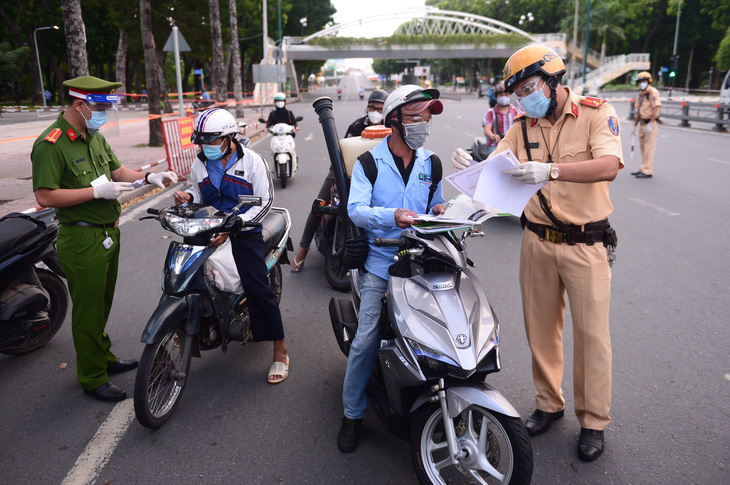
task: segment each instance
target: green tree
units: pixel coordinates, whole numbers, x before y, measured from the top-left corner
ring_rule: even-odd
[[[720,43],[719,47],[715,55],[714,59],[718,66],[720,70],[730,70],[730,28],[728,28],[725,36]]]

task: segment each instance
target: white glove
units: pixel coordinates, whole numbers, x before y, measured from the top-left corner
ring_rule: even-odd
[[[458,147],[454,153],[453,151],[451,162],[454,169],[458,170],[462,170],[468,168],[474,160],[466,151]]]
[[[652,133],[653,129],[653,123],[650,122],[645,125],[644,131],[645,135],[649,135]]]
[[[168,172],[152,173],[147,177],[148,184],[153,184],[163,189],[165,188],[164,183],[165,181],[169,181],[175,184],[178,180],[178,177],[176,173],[171,171],[166,171]]]
[[[97,199],[105,199],[112,200],[116,199],[125,191],[129,191],[133,190],[132,183],[122,182],[107,182],[94,187],[93,186],[94,198]]]
[[[520,164],[519,168],[513,169],[508,169],[503,171],[504,174],[512,175],[516,179],[526,184],[539,184],[548,181],[551,164],[532,161]]]

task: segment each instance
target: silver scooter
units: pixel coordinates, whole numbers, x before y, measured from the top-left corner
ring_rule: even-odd
[[[520,414],[500,392],[485,382],[489,373],[500,371],[499,324],[480,281],[468,267],[474,265],[466,256],[466,238],[484,235],[475,226],[466,230],[459,239],[451,231],[424,235],[413,229],[404,230],[398,239],[376,239],[373,244],[398,248],[392,267],[380,323],[382,341],[376,366],[367,391],[368,398],[377,415],[390,432],[410,442],[412,463],[421,484],[491,483],[510,484],[530,483],[533,461],[531,444]],[[348,298],[332,298],[329,303],[331,321],[338,345],[346,356],[357,331],[358,309],[357,270],[352,270],[354,302]],[[314,104],[324,130],[337,183],[343,172],[336,166],[341,162],[329,98],[319,98]]]

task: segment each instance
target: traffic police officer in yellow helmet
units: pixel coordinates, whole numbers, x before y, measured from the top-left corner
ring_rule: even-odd
[[[661,103],[659,91],[651,85],[652,81],[652,75],[648,72],[644,71],[637,75],[636,82],[640,90],[639,95],[635,101],[636,116],[634,122],[634,131],[639,124],[639,139],[642,156],[642,162],[639,170],[631,173],[638,178],[651,178],[653,175],[653,159],[657,136]]]
[[[535,385],[536,409],[525,422],[531,437],[547,432],[552,423],[563,416],[565,403],[562,393],[563,356],[562,335],[567,292],[573,323],[574,342],[573,375],[575,410],[581,429],[577,451],[580,458],[587,461],[595,460],[604,451],[604,430],[611,420],[609,413],[611,401],[611,348],[609,330],[609,316],[611,265],[617,238],[607,219],[612,211],[608,187],[623,164],[618,120],[615,110],[603,100],[581,97],[559,83],[566,67],[558,55],[547,46],[531,45],[518,50],[508,61],[504,69],[505,90],[511,94],[513,106],[522,113],[499,144],[495,154],[511,148],[521,163],[518,167],[504,172],[525,184],[541,184],[541,188],[529,201],[521,218],[524,227],[520,261],[520,278],[526,334],[532,353],[532,368]],[[459,170],[472,162],[457,150],[452,157],[452,165]]]
[[[109,112],[114,112],[118,101],[115,91],[122,84],[106,81],[90,75],[65,81],[70,101],[66,109],[35,141],[31,155],[34,194],[40,206],[55,207],[60,226],[57,243],[58,257],[66,276],[72,303],[72,333],[76,352],[77,376],[84,393],[102,401],[118,401],[126,398],[126,392],[109,382],[109,375],[134,369],[137,365],[137,360],[119,360],[111,350],[111,341],[105,330],[113,299],[117,275],[120,246],[119,218],[121,207],[117,198],[124,192],[132,189],[132,182],[149,183],[164,187],[164,181],[178,181],[175,172],[148,173],[144,175],[122,166],[120,162],[99,130],[107,121]]]

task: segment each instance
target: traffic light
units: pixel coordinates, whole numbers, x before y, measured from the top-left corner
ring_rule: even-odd
[[[678,62],[680,57],[678,53],[677,55],[673,55],[671,59],[671,68],[670,70],[669,77],[672,78],[676,76],[676,72],[678,67]]]

